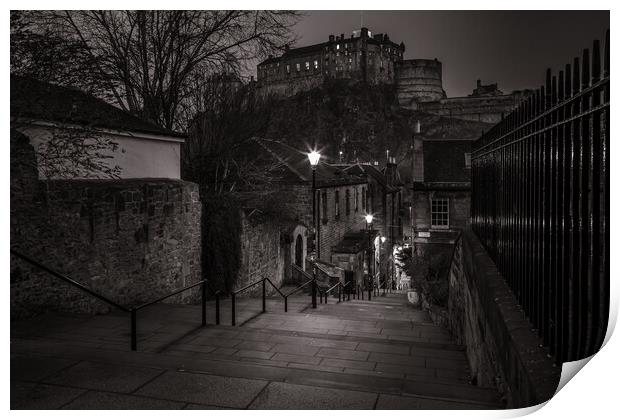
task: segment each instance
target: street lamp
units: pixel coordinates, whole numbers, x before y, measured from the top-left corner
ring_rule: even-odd
[[[318,234],[318,227],[316,211],[316,169],[321,155],[317,151],[313,151],[307,154],[312,170],[312,213],[314,233],[314,245],[316,258],[313,261],[313,271],[312,294],[312,307],[316,308],[316,261],[320,256],[318,253],[318,245],[319,241]]]
[[[368,279],[370,284],[368,288],[368,300],[371,301],[372,289],[374,285],[372,276],[371,255],[372,248],[371,241],[371,235],[373,216],[372,214],[367,214],[365,217],[367,227],[368,235]]]

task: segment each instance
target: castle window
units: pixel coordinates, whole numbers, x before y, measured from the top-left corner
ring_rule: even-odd
[[[305,67],[306,71],[310,70],[310,64],[307,60],[305,63]]]
[[[300,63],[296,63],[296,71],[299,72],[300,72],[301,66],[300,68]]]
[[[336,47],[337,50],[341,49],[340,48],[340,44],[337,44]]]
[[[335,205],[334,209],[335,213],[335,218],[338,219],[340,215],[339,198],[339,192],[337,189],[335,192],[334,205]]]
[[[314,69],[318,69],[319,67],[318,60],[314,60]]]
[[[345,49],[348,49],[349,45],[348,43],[343,44],[345,45]]]
[[[286,73],[289,74],[290,74],[290,66],[288,63],[286,66]]]

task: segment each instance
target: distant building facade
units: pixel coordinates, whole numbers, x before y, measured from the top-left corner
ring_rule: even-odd
[[[436,59],[404,59],[405,45],[391,40],[387,34],[374,34],[367,28],[362,28],[351,33],[350,37],[330,35],[327,42],[296,48],[285,46],[283,55],[277,57],[271,56],[257,66],[257,87],[259,92],[266,95],[289,96],[321,86],[327,80],[341,80],[354,83],[361,82],[372,84],[389,84],[395,86],[399,105],[405,108],[418,110],[433,114],[466,120],[490,123],[497,123],[521,101],[528,91],[517,91],[507,94],[499,90],[497,84],[482,85],[480,79],[472,94],[465,97],[448,98],[443,88],[442,75],[442,63]]]
[[[326,42],[294,49],[285,46],[285,50],[281,57],[271,57],[257,65],[257,77],[258,85],[264,92],[289,96],[301,91],[308,90],[321,85],[326,79],[340,79],[372,83],[394,83],[396,63],[402,61],[405,48],[403,43],[398,44],[390,40],[387,34],[372,34],[366,27],[353,32],[350,37],[330,35]]]

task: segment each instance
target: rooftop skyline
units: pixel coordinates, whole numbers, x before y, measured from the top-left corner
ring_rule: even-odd
[[[406,44],[405,59],[422,58],[437,59],[443,63],[443,87],[449,97],[468,96],[476,86],[476,80],[480,78],[483,84],[498,83],[498,88],[505,93],[526,88],[535,88],[542,84],[546,67],[558,68],[558,63],[568,63],[585,48],[590,48],[592,39],[604,39],[605,32],[609,27],[609,11],[352,11],[331,11],[306,11],[304,17],[292,28],[299,38],[294,47],[306,46],[327,41],[330,34],[338,35],[344,33],[347,37],[362,26],[367,27],[374,33],[387,33],[392,41]]]

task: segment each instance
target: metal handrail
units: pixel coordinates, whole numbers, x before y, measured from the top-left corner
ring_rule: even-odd
[[[237,294],[255,286],[262,283],[262,313],[266,313],[266,282],[268,282],[285,300],[285,313],[287,308],[287,298],[275,284],[268,278],[264,277],[262,280],[258,280],[235,291],[231,292],[231,325],[234,326],[236,325],[236,296]]]
[[[130,309],[94,291],[88,287],[74,280],[69,277],[58,272],[30,258],[16,250],[10,249],[10,253],[22,259],[40,269],[74,286],[98,299],[103,301],[108,304],[129,313]]]
[[[206,326],[206,291],[207,287],[212,289],[205,279],[191,285],[176,290],[166,295],[142,304],[128,308],[94,291],[88,287],[74,280],[69,277],[54,270],[15,250],[11,249],[10,253],[20,258],[34,266],[75,287],[110,305],[130,314],[131,330],[131,351],[137,351],[137,311],[153,304],[158,303],[166,299],[198,286],[202,286],[202,327]],[[219,323],[219,291],[216,292],[216,323]]]

